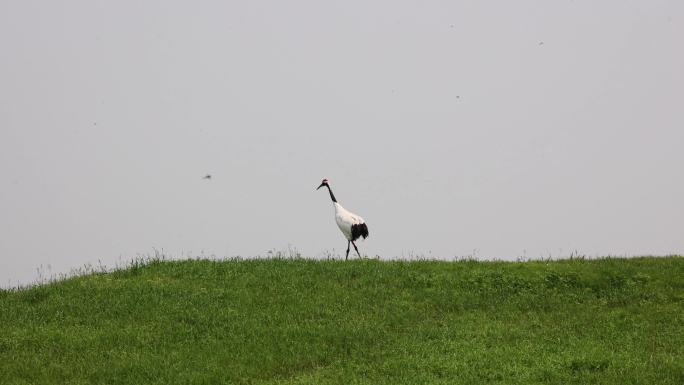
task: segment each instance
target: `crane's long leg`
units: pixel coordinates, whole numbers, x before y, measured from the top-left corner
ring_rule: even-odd
[[[351,241],[351,242],[355,249],[360,259],[361,257],[357,247],[354,242],[355,241]]]
[[[346,253],[345,260],[347,260],[350,249],[350,241],[348,241],[348,247]]]

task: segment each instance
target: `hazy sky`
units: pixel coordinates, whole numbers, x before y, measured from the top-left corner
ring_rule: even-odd
[[[0,286],[32,281],[40,264],[57,273],[100,260],[107,266],[160,248],[172,256],[253,256],[292,247],[313,258],[345,251],[346,241],[336,227],[328,194],[314,189],[327,176],[340,203],[367,220],[371,237],[358,245],[364,254],[386,258],[419,255],[440,258],[473,255],[483,258],[566,256],[575,250],[591,256],[683,253],[684,245],[684,1],[546,1],[58,1],[0,0]]]

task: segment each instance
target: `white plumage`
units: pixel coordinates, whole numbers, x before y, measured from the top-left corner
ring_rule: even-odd
[[[358,225],[365,223],[364,219],[357,215],[350,212],[343,207],[338,203],[334,201],[335,213],[335,219],[337,224],[339,228],[347,239],[347,240],[352,241],[352,225]]]
[[[347,210],[338,203],[328,183],[328,179],[324,179],[317,189],[325,186],[328,190],[335,209],[335,220],[340,230],[348,241],[348,245],[346,253],[345,261],[348,257],[351,243],[354,247],[359,257],[361,256],[356,245],[354,241],[361,237],[366,238],[368,237],[368,228],[363,218]]]

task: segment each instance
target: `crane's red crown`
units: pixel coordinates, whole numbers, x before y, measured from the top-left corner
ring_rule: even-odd
[[[318,187],[317,190],[324,186],[328,186],[328,179],[323,179],[321,183]]]

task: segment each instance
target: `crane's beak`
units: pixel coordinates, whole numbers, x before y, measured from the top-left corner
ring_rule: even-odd
[[[323,183],[319,186],[318,187],[316,190],[320,189],[321,187],[325,186],[325,183]]]

